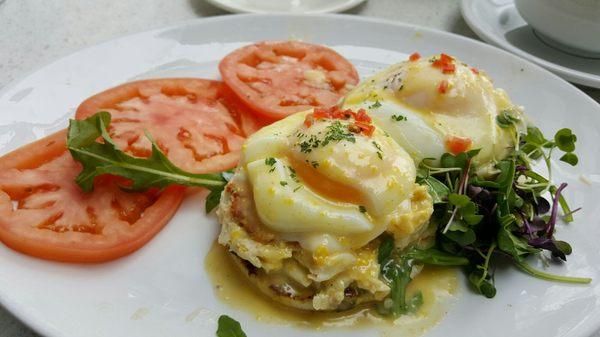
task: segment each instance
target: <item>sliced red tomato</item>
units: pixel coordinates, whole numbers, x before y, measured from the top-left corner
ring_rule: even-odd
[[[162,192],[130,193],[119,188],[115,178],[108,176],[97,179],[93,193],[83,193],[74,181],[82,167],[72,159],[65,146],[65,132],[63,131],[23,147],[0,158],[0,240],[10,247],[23,253],[41,258],[69,262],[103,262],[123,256],[140,248],[161,230],[179,207],[184,194],[183,187],[170,187]]]
[[[324,46],[295,41],[285,41],[281,42],[261,42],[238,49],[229,54],[220,62],[219,69],[223,80],[238,96],[242,100],[257,113],[272,119],[281,119],[291,114],[315,107],[329,107],[334,105],[354,86],[358,83],[359,78],[356,70],[350,62],[333,50]]]
[[[142,80],[121,85],[98,94],[84,101],[77,109],[76,118],[81,119],[88,117],[100,111],[109,111],[113,117],[109,132],[119,147],[129,154],[140,157],[148,157],[151,152],[151,144],[145,135],[146,131],[150,133],[161,149],[174,164],[185,170],[198,173],[219,172],[234,167],[239,159],[241,148],[246,136],[260,128],[260,123],[222,82],[202,79],[184,78],[166,79]]]

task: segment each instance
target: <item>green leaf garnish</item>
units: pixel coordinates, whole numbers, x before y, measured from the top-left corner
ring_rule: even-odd
[[[571,130],[567,128],[563,128],[557,132],[554,137],[554,141],[559,149],[565,152],[571,152],[575,150],[575,143],[577,139],[576,135],[573,134]]]
[[[217,337],[247,337],[243,331],[239,322],[232,318],[226,315],[221,315],[218,320],[218,328],[216,332]]]
[[[522,262],[528,257],[538,255],[545,251],[560,260],[566,261],[566,256],[572,252],[572,248],[568,243],[554,238],[554,228],[559,218],[558,209],[562,207],[563,219],[568,222],[573,221],[573,213],[566,200],[562,191],[567,185],[563,183],[558,187],[552,184],[552,173],[551,156],[554,151],[562,151],[561,160],[575,166],[579,160],[574,152],[577,138],[570,129],[562,129],[549,141],[537,127],[528,127],[526,132],[520,133],[514,125],[523,122],[510,111],[503,111],[497,118],[498,126],[512,129],[515,138],[513,151],[505,158],[497,161],[488,175],[479,175],[472,159],[477,155],[478,149],[456,155],[445,153],[440,157],[439,166],[434,166],[435,160],[428,158],[419,163],[416,182],[427,187],[434,203],[434,211],[430,221],[438,230],[434,247],[445,254],[466,260],[465,268],[470,283],[477,292],[489,298],[496,296],[496,288],[494,284],[492,256],[507,258],[516,266],[537,277],[567,282],[583,283],[586,279],[552,275],[534,270]],[[548,170],[548,178],[532,170],[537,159],[544,161]],[[411,252],[405,252],[406,258]]]
[[[522,120],[513,114],[511,110],[504,110],[500,112],[500,113],[496,118],[497,124],[502,128],[508,128],[520,122]]]
[[[413,265],[417,263],[421,264],[443,266],[463,266],[469,263],[468,259],[450,254],[433,248],[422,250],[423,249],[412,248],[405,251],[400,251],[394,247],[394,238],[388,234],[381,235],[381,241],[378,252],[378,261],[381,267],[381,275],[383,279],[390,287],[390,295],[383,302],[379,303],[378,308],[379,312],[383,314],[395,316],[411,312],[415,312],[421,306],[423,301],[422,294],[419,292],[409,299],[406,298],[406,287],[412,280],[411,275]]]
[[[518,261],[522,261],[524,257],[528,256],[529,254],[538,253],[540,250],[530,246],[524,239],[513,234],[512,232],[505,228],[501,228],[498,233],[498,247],[503,251],[509,253]]]
[[[73,158],[82,164],[83,169],[76,178],[76,182],[84,192],[91,192],[94,187],[93,182],[96,177],[107,174],[123,177],[130,181],[131,185],[126,188],[133,190],[144,190],[150,188],[164,188],[171,185],[193,186],[204,187],[211,191],[206,201],[206,211],[209,212],[218,204],[219,196],[231,175],[227,172],[216,174],[194,174],[182,170],[169,161],[149,135],[146,135],[152,144],[152,155],[148,158],[140,158],[134,157],[118,149],[107,131],[112,118],[108,112],[99,112],[84,120],[70,120],[68,132],[67,146]],[[102,138],[102,142],[97,142],[98,138]]]
[[[572,166],[576,166],[578,163],[578,156],[571,152],[568,153],[565,153],[560,159],[560,160],[569,164]]]

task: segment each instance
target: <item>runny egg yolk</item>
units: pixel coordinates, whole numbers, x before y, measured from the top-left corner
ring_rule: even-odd
[[[298,242],[303,248],[319,257],[325,250],[329,254],[362,247],[385,231],[402,214],[411,211],[411,198],[415,188],[416,168],[413,160],[393,139],[377,128],[370,130],[369,123],[351,118],[311,118],[316,115],[309,111],[296,114],[263,128],[248,139],[244,147],[240,167],[247,175],[252,188],[257,214],[264,225],[284,240]]]
[[[513,104],[503,90],[494,88],[493,84],[485,74],[448,55],[442,54],[426,58],[414,56],[408,61],[391,66],[363,82],[349,93],[343,107],[355,109],[365,108],[373,118],[376,125],[389,133],[413,158],[417,163],[426,158],[438,158],[445,152],[457,153],[475,149],[481,149],[474,161],[482,166],[503,158],[509,153],[509,148],[515,144],[512,130],[500,128],[497,124],[496,117],[504,111],[509,111],[517,117],[521,117],[521,109]]]
[[[290,164],[295,170],[299,179],[305,186],[324,198],[331,201],[359,205],[363,205],[363,197],[361,191],[350,185],[347,185],[330,179],[316,169],[318,164],[315,162],[314,166],[306,162],[291,159]]]

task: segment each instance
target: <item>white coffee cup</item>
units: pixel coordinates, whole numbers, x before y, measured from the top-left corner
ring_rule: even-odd
[[[535,31],[538,36],[547,43],[552,45],[562,50],[584,56],[600,57],[600,0],[515,0],[516,7],[523,18]]]

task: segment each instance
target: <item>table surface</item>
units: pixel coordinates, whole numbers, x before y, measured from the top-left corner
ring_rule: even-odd
[[[182,21],[202,17],[229,14],[214,7],[202,0],[97,0],[91,1],[69,0],[0,0],[0,88],[57,59],[89,46],[120,36],[175,24]],[[478,39],[461,17],[458,0],[371,0],[346,12],[351,14],[389,19],[435,28]],[[14,318],[14,317],[0,306],[0,337],[35,337],[39,336]],[[600,90],[580,87],[585,92],[600,103]],[[599,333],[593,337],[600,337]]]

